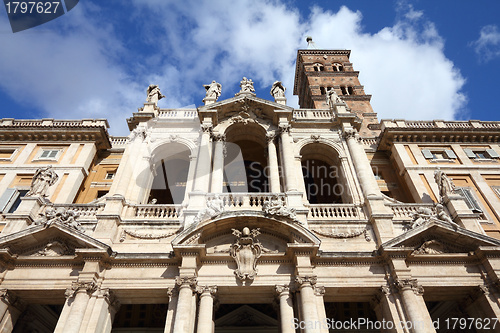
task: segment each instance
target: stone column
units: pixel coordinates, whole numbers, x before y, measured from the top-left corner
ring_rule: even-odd
[[[223,183],[224,163],[225,151],[224,153],[225,147],[225,135],[221,134],[217,135],[212,135],[212,139],[215,144],[214,154],[213,159],[213,166],[211,182],[211,193],[223,193]]]
[[[275,140],[276,135],[273,133],[267,133],[266,137],[268,145],[268,165],[269,171],[268,175],[269,179],[268,179],[270,186],[270,192],[277,193],[281,192],[280,181],[280,175],[279,170],[277,153],[276,149]]]
[[[195,177],[194,191],[199,192],[208,192],[209,183],[210,179],[211,159],[210,144],[210,136],[212,129],[211,125],[202,124],[201,128],[203,132],[201,138],[198,154],[197,161]]]
[[[302,315],[301,318],[305,323],[305,333],[321,333],[320,324],[318,317],[317,306],[317,302],[316,297],[314,291],[314,286],[317,280],[315,276],[297,276],[296,280],[300,293]]]
[[[6,289],[0,289],[0,332],[11,332],[13,329],[21,313],[19,307],[23,307],[22,303],[19,300],[14,294]]]
[[[276,285],[275,288],[279,298],[280,317],[281,323],[281,333],[295,333],[294,324],[293,302],[292,299],[289,286],[287,285]]]
[[[283,158],[282,158],[284,170],[285,178],[285,188],[287,192],[292,191],[298,191],[296,178],[294,165],[295,163],[295,156],[293,146],[292,139],[290,135],[290,124],[284,124],[280,125],[281,139],[281,145]]]
[[[376,302],[376,309],[377,316],[379,321],[383,321],[393,323],[393,328],[388,325],[386,330],[382,330],[383,333],[403,333],[405,332],[401,326],[396,324],[401,322],[402,318],[398,311],[398,307],[396,303],[395,295],[391,291],[391,287],[387,286],[382,286],[379,290],[378,294],[374,298],[374,302]]]
[[[71,288],[68,288],[65,293],[67,300],[64,308],[54,332],[74,333],[78,333],[80,330],[91,294],[98,288],[94,282],[74,282]],[[62,322],[61,319],[65,319]]]
[[[499,296],[496,289],[492,286],[480,285],[482,286],[478,286],[477,291],[472,297],[471,301],[466,310],[471,317],[476,318],[500,318],[500,311]],[[490,332],[500,332],[500,325],[496,325],[495,329],[487,330],[483,330]],[[478,330],[478,332],[483,332],[482,330]]]
[[[179,288],[177,307],[175,315],[174,327],[173,332],[176,333],[191,333],[191,326],[194,319],[192,315],[194,312],[192,308],[193,306],[193,293],[196,288],[196,277],[176,277],[176,283]]]
[[[323,286],[316,286],[315,285],[314,292],[316,296],[317,307],[318,319],[321,326],[320,327],[320,332],[323,333],[327,333],[329,332],[327,324],[327,319],[325,306],[324,301],[325,287]]]
[[[178,291],[175,287],[174,289],[169,289],[168,291],[169,301],[168,305],[166,322],[165,326],[164,333],[171,333],[173,332],[174,324],[174,320],[176,312],[176,309],[178,301]]]
[[[356,139],[356,131],[353,129],[347,129],[344,133],[344,137],[347,142],[350,154],[352,158],[356,172],[360,180],[360,183],[364,194],[366,198],[373,197],[380,197],[381,195],[378,185],[376,181],[370,164],[363,147]]]
[[[217,291],[217,286],[206,286],[198,289],[198,291],[200,294],[199,311],[198,318],[197,333],[213,333],[213,327],[214,329],[213,320],[214,298]]]
[[[423,292],[423,287],[419,285],[416,279],[400,279],[395,282],[399,290],[406,315],[406,321],[411,322],[413,327],[410,331],[414,333],[429,333],[436,332],[432,325],[432,321],[422,296]]]
[[[111,332],[114,317],[120,306],[120,304],[114,295],[113,292],[106,288],[96,291],[92,296],[95,300],[91,309],[89,318],[86,319],[79,332],[91,333],[96,332],[108,333]],[[88,303],[90,306],[91,302]]]

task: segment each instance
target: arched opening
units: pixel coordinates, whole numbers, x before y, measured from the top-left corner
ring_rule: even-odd
[[[260,125],[253,123],[237,123],[228,128],[226,132],[226,157],[224,163],[224,179],[223,188],[224,192],[269,192],[267,152],[266,136],[266,132]]]
[[[351,196],[348,188],[337,152],[332,148],[325,144],[319,143],[312,143],[305,146],[301,149],[301,161],[305,190],[310,204],[321,204],[346,203],[351,201]]]
[[[332,66],[334,72],[338,72],[343,71],[343,66],[339,63],[333,63]]]
[[[153,169],[154,175],[147,203],[168,204],[181,204],[185,197],[189,167],[190,166],[189,159],[190,151],[188,147],[178,143],[170,143],[163,147],[153,155],[154,159]]]

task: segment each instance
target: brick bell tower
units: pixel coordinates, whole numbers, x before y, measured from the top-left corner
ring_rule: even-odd
[[[350,111],[356,114],[363,121],[360,132],[360,135],[364,137],[373,137],[379,135],[377,114],[374,112],[370,103],[371,95],[365,94],[364,88],[360,83],[358,78],[359,72],[353,70],[352,64],[349,60],[350,50],[322,50],[316,49],[311,37],[307,37],[308,48],[304,50],[298,50],[296,66],[294,89],[294,95],[298,95],[300,108],[311,109],[324,109],[328,108],[326,101],[327,92],[331,89],[334,89],[338,96],[345,101]]]

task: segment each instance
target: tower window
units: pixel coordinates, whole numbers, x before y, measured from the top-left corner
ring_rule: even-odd
[[[315,71],[319,72],[320,71],[324,71],[324,67],[323,65],[319,63],[315,63],[313,66],[314,70]]]
[[[343,71],[343,66],[339,63],[333,63],[332,66],[334,72],[338,72]]]

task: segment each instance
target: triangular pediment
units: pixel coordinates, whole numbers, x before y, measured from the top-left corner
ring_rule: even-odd
[[[226,119],[233,117],[241,117],[243,121],[246,119],[257,120],[255,119],[266,120],[276,125],[278,124],[278,119],[286,117],[289,121],[291,119],[294,108],[288,106],[267,100],[248,94],[243,94],[224,100],[211,104],[199,107],[198,111],[200,119],[211,118],[214,126]]]
[[[0,248],[3,253],[18,256],[31,256],[35,257],[40,256],[52,257],[68,255],[75,256],[77,250],[82,250],[99,253],[108,256],[112,254],[111,247],[81,232],[60,223],[54,223],[47,227],[41,225],[33,226],[23,230],[1,237],[0,238]]]
[[[216,327],[275,327],[279,326],[279,322],[275,319],[247,305],[243,305],[235,310],[217,319],[215,322]]]
[[[444,222],[435,221],[430,222],[408,231],[381,245],[382,251],[401,250],[407,250],[419,254],[459,253],[467,253],[471,251],[475,251],[479,246],[496,247],[500,247],[500,240],[481,234],[457,226],[453,226]]]

